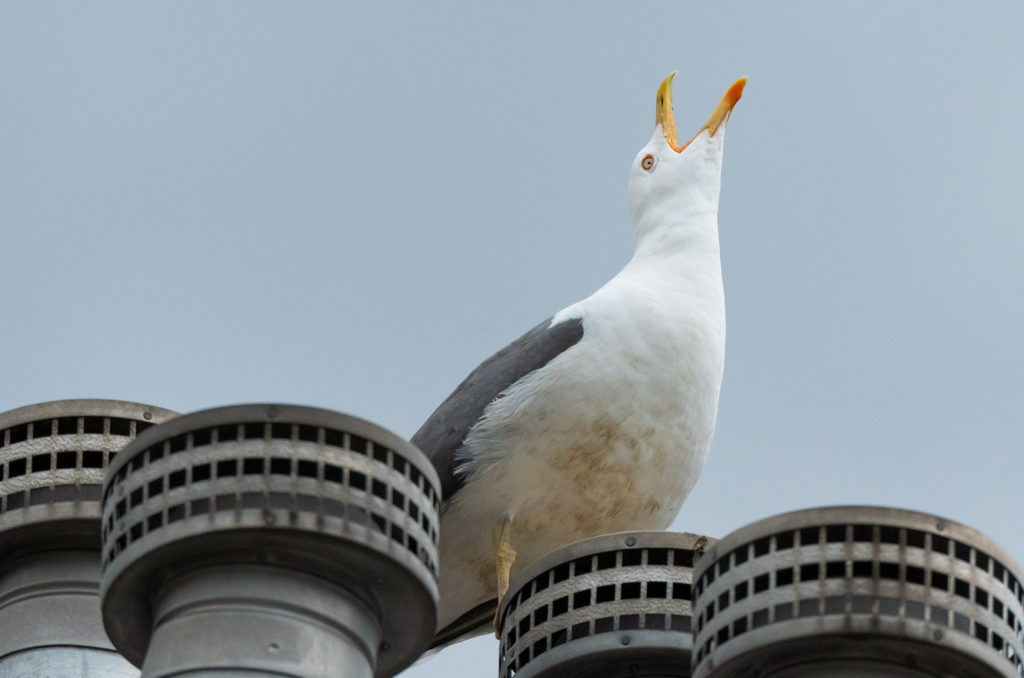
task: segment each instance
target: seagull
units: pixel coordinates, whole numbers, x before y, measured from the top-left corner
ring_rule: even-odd
[[[430,416],[411,440],[434,463],[442,482],[439,570],[440,608],[434,650],[498,627],[497,611],[511,579],[524,567],[557,548],[581,539],[615,531],[665,529],[670,525],[702,470],[713,437],[725,356],[725,313],[717,218],[725,125],[747,82],[742,77],[730,87],[706,124],[689,142],[679,144],[671,99],[674,72],[661,83],[656,96],[656,124],[652,138],[635,157],[629,173],[628,200],[636,237],[635,254],[622,270],[592,295],[559,311],[479,365]]]

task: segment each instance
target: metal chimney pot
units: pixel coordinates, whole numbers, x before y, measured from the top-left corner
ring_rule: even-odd
[[[211,409],[182,416],[140,435],[111,465],[104,488],[102,606],[104,623],[114,646],[148,678],[232,676],[236,675],[311,678],[390,676],[405,668],[428,647],[436,626],[439,481],[429,461],[410,443],[366,421],[327,410],[285,405],[248,405]]]
[[[153,425],[173,418],[177,413],[143,404],[110,400],[64,400],[27,406],[0,414],[0,675],[30,678],[68,677],[95,678],[136,678],[139,671],[118,654],[102,630],[99,601],[101,488],[108,464],[138,433]]]
[[[572,544],[551,553],[525,569],[512,583],[501,607],[499,678],[655,678],[684,678],[690,676],[693,563],[714,540],[692,534],[650,531],[608,534]]]
[[[869,507],[831,507],[789,513],[762,520],[730,534],[709,549],[696,567],[695,604],[694,676],[698,678],[742,678],[845,677],[920,678],[924,677],[1007,678],[1024,675],[1024,592],[1021,569],[1000,546],[972,528],[932,515],[896,509]]]

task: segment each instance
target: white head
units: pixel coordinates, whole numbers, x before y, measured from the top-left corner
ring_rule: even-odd
[[[637,155],[631,167],[628,188],[629,205],[639,245],[651,236],[659,240],[670,236],[666,229],[677,231],[676,235],[688,237],[693,234],[677,232],[711,227],[717,237],[717,217],[725,127],[733,107],[740,98],[747,78],[740,78],[729,89],[705,126],[687,144],[679,145],[671,101],[671,85],[674,73],[665,79],[658,91],[656,107],[656,126],[651,140]]]

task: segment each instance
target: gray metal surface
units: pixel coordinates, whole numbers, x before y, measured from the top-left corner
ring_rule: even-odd
[[[48,548],[52,545],[99,548],[100,495],[106,468],[110,460],[142,430],[175,417],[175,412],[142,404],[111,400],[66,400],[36,404],[0,413],[0,555]]]
[[[107,465],[141,430],[177,416],[171,411],[142,404],[109,400],[67,400],[30,405],[0,414],[0,676],[52,676],[88,678],[107,676],[138,676],[138,670],[116,653],[102,629],[99,599],[101,489]]]
[[[93,647],[111,651],[113,647],[103,632],[98,600],[99,570],[98,552],[90,550],[57,550],[5,559],[0,567],[0,657],[20,651],[49,646],[74,646]]]
[[[156,594],[156,625],[143,668],[144,677],[194,676],[196,671],[249,671],[256,674],[309,678],[344,676],[348,678],[371,678],[381,640],[381,627],[372,610],[345,590],[320,578],[288,569],[262,565],[232,565],[187,571],[169,582]]]
[[[110,676],[137,678],[139,671],[116,652],[103,631],[98,594],[99,578],[99,550],[80,549],[76,550],[58,550],[23,555],[0,562],[0,676],[80,678],[103,678]]]
[[[345,595],[370,612],[382,637],[374,671],[377,676],[392,675],[412,662],[429,644],[436,625],[437,514],[440,500],[438,479],[428,460],[410,443],[368,422],[327,410],[285,405],[249,405],[219,408],[185,415],[146,432],[112,462],[104,489],[102,598],[104,624],[116,647],[132,662],[141,666],[148,647],[170,647],[160,636],[174,637],[175,615],[161,617],[158,611],[172,609],[170,579],[195,577],[200,570],[225,573],[243,565],[269,566],[262,574],[293,590],[296,577],[314,576],[325,591],[344,589]],[[283,654],[275,658],[274,675],[329,676],[361,671],[355,653],[339,650],[323,661],[323,673],[293,663],[294,673],[281,672]],[[252,589],[250,611],[272,625],[287,617],[278,613],[282,603],[263,598],[263,591]],[[282,650],[315,615],[307,610],[289,617],[296,626],[275,641]],[[160,667],[176,667],[178,659],[160,659]],[[223,657],[220,665],[225,671],[236,659]],[[349,632],[368,642],[366,633],[350,628]],[[241,648],[232,641],[220,641],[225,648]]]
[[[709,549],[696,568],[695,601],[694,676],[721,678],[788,678],[798,676],[1001,677],[1024,676],[1022,661],[1024,604],[1021,568],[998,544],[970,527],[927,514],[878,507],[831,507],[784,514],[763,520],[731,533]]]
[[[640,531],[605,535],[577,542],[549,554],[524,570],[511,584],[501,608],[499,673],[502,678],[515,678],[685,677],[690,675],[692,611],[691,598],[693,563],[714,539],[690,534],[653,531]]]
[[[138,678],[140,671],[115,652],[79,647],[49,647],[44,649],[27,650],[0,658],[0,676],[7,678]]]

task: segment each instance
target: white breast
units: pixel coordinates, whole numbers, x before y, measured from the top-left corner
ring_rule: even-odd
[[[584,336],[580,342],[516,384],[491,405],[465,441],[467,481],[445,513],[441,545],[441,628],[467,608],[495,596],[493,547],[499,525],[506,514],[512,519],[512,545],[518,554],[512,574],[558,546],[593,535],[629,529],[664,529],[672,521],[703,467],[713,433],[724,360],[725,322],[721,278],[716,257],[713,262],[692,262],[684,276],[677,267],[687,262],[634,262],[594,295],[556,315],[555,322],[574,317],[583,318]]]

